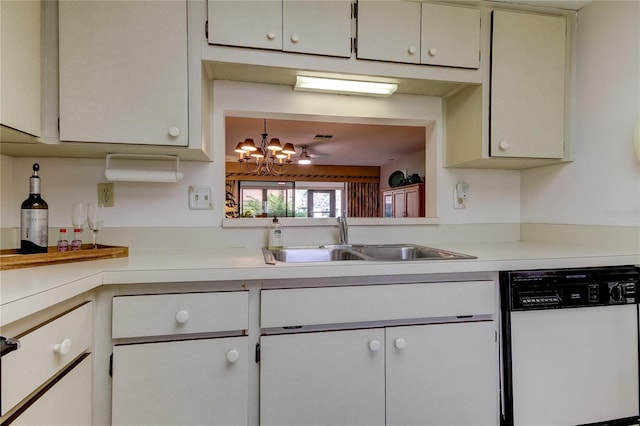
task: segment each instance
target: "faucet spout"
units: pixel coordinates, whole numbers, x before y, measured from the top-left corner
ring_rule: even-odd
[[[339,228],[339,245],[348,245],[348,225],[347,223],[346,210],[341,217],[340,215],[337,219]]]

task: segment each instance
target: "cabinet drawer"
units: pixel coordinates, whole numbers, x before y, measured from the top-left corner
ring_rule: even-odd
[[[15,426],[24,425],[91,425],[91,400],[92,370],[91,355],[89,355],[65,375],[13,421],[11,424]]]
[[[71,362],[90,347],[92,339],[92,304],[88,302],[18,338],[21,343],[21,348],[2,357],[1,365],[0,392],[2,405],[1,410],[3,415],[14,406]]]
[[[496,308],[495,282],[491,281],[471,281],[467,282],[445,282],[387,285],[330,287],[291,289],[263,290],[261,294],[261,328],[310,325],[352,323],[361,322],[435,318],[476,315],[494,315]]]
[[[248,326],[248,292],[244,291],[232,292],[198,293],[157,295],[119,296],[113,298],[113,313],[112,338],[122,338],[169,335],[246,330]]]

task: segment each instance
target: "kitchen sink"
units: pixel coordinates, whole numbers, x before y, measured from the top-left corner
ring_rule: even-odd
[[[412,244],[373,244],[369,245],[336,245],[312,247],[289,247],[271,250],[264,247],[263,252],[266,264],[274,264],[278,262],[290,263],[295,262],[327,262],[356,260],[367,261],[398,261],[472,259],[477,257],[430,247]]]

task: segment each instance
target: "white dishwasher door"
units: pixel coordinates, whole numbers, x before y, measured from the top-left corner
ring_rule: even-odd
[[[637,304],[511,312],[513,399],[514,425],[546,426],[575,425],[638,416],[639,410],[638,339],[638,317]]]

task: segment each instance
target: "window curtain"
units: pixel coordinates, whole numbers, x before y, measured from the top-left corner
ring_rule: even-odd
[[[225,197],[225,218],[235,218],[239,217],[238,192],[238,187],[237,180],[227,179],[225,181],[226,192]]]
[[[379,207],[380,194],[379,191],[379,183],[346,182],[347,208],[347,217],[378,217],[380,212]]]

